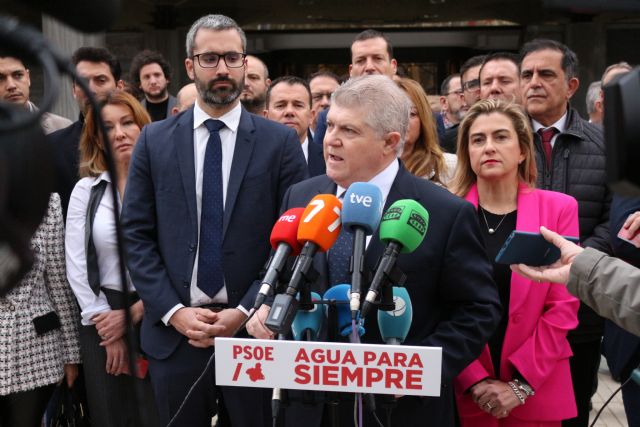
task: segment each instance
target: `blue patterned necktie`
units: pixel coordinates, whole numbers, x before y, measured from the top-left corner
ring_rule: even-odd
[[[347,231],[343,226],[336,241],[329,251],[328,256],[329,280],[329,286],[334,286],[340,284],[348,284],[351,282],[350,265],[350,259],[352,255],[353,241],[354,235]],[[344,192],[340,197],[341,201],[344,196]]]
[[[206,148],[204,160],[202,190],[199,248],[197,286],[206,294],[212,298],[223,288],[224,281],[222,265],[223,196],[222,171],[222,150],[219,130],[225,126],[223,121],[208,119],[204,123],[210,133]]]

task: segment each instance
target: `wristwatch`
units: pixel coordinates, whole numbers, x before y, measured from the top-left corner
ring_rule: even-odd
[[[535,392],[531,386],[525,382],[518,379],[514,379],[513,382],[519,390],[523,393],[528,397],[536,395],[535,394]]]

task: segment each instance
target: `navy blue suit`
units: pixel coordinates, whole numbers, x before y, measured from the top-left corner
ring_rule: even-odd
[[[141,331],[141,345],[146,354],[150,356],[152,380],[157,394],[173,393],[168,402],[157,401],[163,416],[175,412],[175,402],[181,400],[177,381],[199,375],[213,349],[200,350],[189,345],[183,335],[170,326],[165,326],[161,319],[170,309],[179,303],[190,307],[190,286],[198,242],[198,223],[196,201],[193,129],[193,108],[176,116],[147,125],[141,132],[133,154],[122,211],[122,223],[129,271],[133,282],[144,303],[145,311]],[[278,217],[280,204],[287,188],[308,175],[300,144],[293,130],[248,113],[242,109],[225,203],[223,227],[222,261],[229,307],[241,305],[248,310],[252,307],[257,289],[253,284],[269,255],[269,234]],[[234,425],[261,425],[250,416],[260,415],[260,408],[246,412],[246,402],[231,401],[223,389],[223,394]],[[158,373],[164,378],[154,381],[154,362],[161,367],[163,361],[174,367]],[[247,419],[234,419],[233,411],[240,410]],[[193,393],[215,399],[210,390],[205,393]],[[198,425],[196,421],[181,419],[183,424]],[[185,412],[202,411],[195,404]],[[208,382],[212,387],[213,371]],[[193,380],[185,381],[187,389]]]
[[[602,351],[606,358],[610,369],[614,377],[623,381],[628,378],[632,370],[640,365],[640,337],[627,332],[610,321],[606,319]],[[614,255],[635,266],[640,268],[640,249],[618,238],[617,234],[630,214],[640,210],[640,198],[624,198],[615,194],[612,203],[610,213],[611,244]],[[634,427],[640,426],[640,386],[631,381],[622,389],[623,401],[629,426]]]
[[[322,147],[324,138],[326,131],[326,124],[327,116],[329,109],[326,109],[319,112],[317,118],[316,124],[316,128],[313,139],[316,144],[320,144]]]
[[[405,345],[438,346],[443,347],[442,386],[440,398],[423,398],[408,396],[400,398],[392,415],[392,425],[405,427],[430,425],[445,427],[455,425],[455,414],[452,379],[478,356],[499,322],[501,310],[498,293],[491,274],[492,268],[489,262],[482,242],[476,213],[472,205],[426,180],[413,176],[401,165],[386,201],[385,210],[394,202],[401,199],[414,199],[429,211],[429,227],[424,241],[412,254],[400,254],[397,264],[407,276],[406,284],[413,306],[413,320]],[[305,205],[317,194],[336,194],[336,185],[325,174],[294,185],[285,196],[282,210]],[[285,415],[287,425],[302,425],[300,411],[308,413],[304,416],[306,426],[313,426],[312,420],[320,420],[321,408],[307,406],[305,410],[297,407]],[[314,266],[321,275],[311,289],[322,294],[327,288],[328,267],[325,254],[318,254],[314,259]],[[386,246],[377,238],[377,231],[366,249],[365,266],[371,272]],[[365,321],[366,332],[361,341],[368,343],[383,343],[377,327],[376,314],[375,309]],[[343,425],[351,425],[353,418],[353,402],[339,405]],[[379,404],[379,417],[384,420],[384,412]],[[371,417],[364,425],[376,425]]]
[[[326,170],[326,166],[324,157],[323,152],[323,147],[322,143],[317,144],[313,142],[314,140],[308,131],[308,162],[307,160],[308,167],[309,177],[312,177],[325,174]]]

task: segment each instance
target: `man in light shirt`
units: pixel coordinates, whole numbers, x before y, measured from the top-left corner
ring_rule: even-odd
[[[499,299],[481,238],[476,213],[471,205],[431,182],[414,176],[407,171],[399,160],[407,131],[411,104],[405,93],[388,77],[372,75],[353,78],[336,89],[327,118],[327,132],[323,142],[328,174],[311,178],[291,187],[284,199],[283,210],[306,205],[316,194],[334,194],[339,197],[353,182],[367,182],[379,188],[387,208],[400,199],[415,199],[428,210],[430,223],[438,225],[429,228],[428,235],[413,253],[399,256],[397,266],[407,274],[406,286],[414,308],[412,324],[405,345],[443,346],[441,397],[404,396],[393,402],[395,408],[389,415],[384,410],[390,399],[376,395],[378,419],[391,419],[390,426],[423,426],[426,419],[433,426],[450,427],[455,426],[452,379],[478,356],[499,321]],[[337,397],[339,404],[323,404],[288,407],[284,414],[286,426],[312,426],[331,425],[333,407],[341,425],[349,425],[353,419],[354,397],[345,393]],[[331,258],[340,258],[329,249],[329,254],[317,254],[313,260],[315,269],[324,272],[312,286],[312,290],[322,295],[330,287],[344,282],[340,261],[349,262],[347,257],[332,263]],[[386,246],[375,234],[367,246],[364,263],[364,270],[373,271]],[[260,321],[270,309],[263,304],[246,329],[257,338],[271,338],[271,333]],[[361,338],[364,343],[381,344],[375,309],[365,321],[366,331]],[[370,411],[364,411],[364,425],[376,425]]]
[[[195,83],[198,94],[193,108],[165,120],[145,126],[135,147],[122,209],[122,224],[130,276],[146,308],[141,330],[141,346],[149,359],[149,368],[161,420],[164,426],[175,416],[185,397],[212,357],[215,337],[232,336],[247,317],[258,290],[257,278],[270,253],[269,234],[279,215],[279,206],[288,187],[306,177],[307,170],[300,144],[294,131],[247,112],[239,103],[244,81],[246,40],[243,30],[231,19],[222,15],[207,15],[197,20],[187,34],[185,67],[188,75]],[[235,427],[271,426],[269,394],[256,388],[216,387],[213,367],[195,389],[176,418],[176,425],[209,426],[215,413]]]

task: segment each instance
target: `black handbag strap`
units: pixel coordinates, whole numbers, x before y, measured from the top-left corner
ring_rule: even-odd
[[[85,229],[85,248],[87,271],[89,285],[96,296],[100,294],[100,283],[99,268],[96,251],[92,236],[92,229],[96,213],[101,200],[104,194],[107,185],[107,181],[103,180],[97,184],[92,186],[89,200],[86,212]]]

